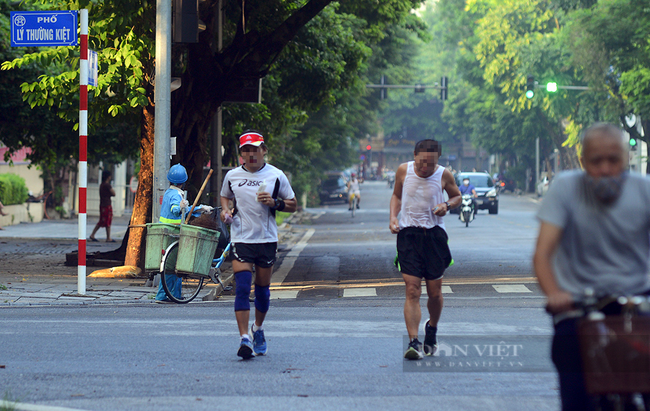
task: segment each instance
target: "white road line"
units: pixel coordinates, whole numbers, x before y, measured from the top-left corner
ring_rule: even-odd
[[[346,288],[343,293],[343,297],[372,297],[377,296],[376,289],[377,288]]]
[[[312,220],[315,220],[319,218],[326,213],[324,212],[320,212],[316,214],[312,217]]]
[[[453,292],[450,286],[446,286],[444,285],[442,286],[441,287],[441,292],[444,294],[449,294],[453,293]]]
[[[300,290],[280,290],[276,291],[274,290],[271,294],[271,299],[293,299],[297,298],[297,296]]]
[[[492,286],[497,292],[502,293],[531,293],[532,291],[522,284],[504,284],[500,285],[492,285]]]
[[[299,242],[294,246],[284,259],[280,267],[273,273],[272,277],[273,281],[270,286],[279,286],[285,279],[293,267],[298,257],[305,247],[310,238],[312,237],[315,232],[315,229],[309,229],[303,236]]]
[[[30,404],[0,400],[0,408],[5,409],[11,410],[32,411],[84,411],[79,409],[67,408],[56,406],[48,406],[44,405]]]
[[[301,252],[302,252],[310,238],[312,237],[315,232],[315,229],[309,229],[303,236],[299,242],[295,245],[287,255],[289,257],[298,257]]]

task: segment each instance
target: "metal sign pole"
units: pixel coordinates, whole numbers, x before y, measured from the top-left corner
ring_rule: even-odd
[[[78,294],[86,294],[86,251],[87,197],[87,126],[88,94],[87,89],[89,68],[88,67],[88,9],[80,9],[81,25],[80,38],[81,36],[80,57],[80,96],[79,119],[79,203],[78,226]]]
[[[157,0],[156,5],[155,80],[155,93],[154,146],[152,217],[153,222],[159,221],[162,199],[167,188],[167,175],[170,163],[171,129],[170,121],[171,99],[171,34],[172,30],[171,19],[171,1]]]

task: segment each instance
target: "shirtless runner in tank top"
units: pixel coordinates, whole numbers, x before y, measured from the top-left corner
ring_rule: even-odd
[[[450,171],[437,164],[441,151],[440,143],[430,138],[419,142],[415,145],[414,161],[402,164],[397,170],[394,189],[390,203],[390,221],[389,226],[392,233],[398,235],[396,265],[402,274],[406,287],[406,298],[404,308],[405,323],[409,337],[409,344],[404,356],[410,360],[422,359],[424,355],[433,355],[437,348],[436,332],[443,305],[441,286],[444,272],[451,262],[451,255],[447,243],[448,239],[442,219],[451,208],[459,207],[461,200],[460,192]],[[422,278],[426,283],[428,302],[429,320],[424,324],[425,334],[424,346],[418,339],[418,331],[421,318],[420,300]],[[445,201],[443,191],[447,192],[449,200]]]

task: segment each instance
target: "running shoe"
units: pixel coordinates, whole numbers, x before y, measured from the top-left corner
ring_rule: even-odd
[[[253,350],[256,356],[265,355],[267,352],[267,346],[263,330],[259,329],[254,332],[253,330],[253,326],[251,325],[250,333],[253,337]]]
[[[434,355],[436,353],[438,345],[437,344],[436,331],[437,333],[437,327],[431,327],[429,324],[429,319],[425,324],[425,330],[424,351],[425,355],[430,356]]]
[[[403,357],[409,360],[418,360],[423,358],[424,356],[422,349],[422,345],[417,338],[414,338],[409,344],[407,349]]]
[[[243,359],[249,359],[253,357],[253,345],[250,340],[250,339],[246,337],[242,337],[241,340],[240,346],[237,355],[239,356]]]

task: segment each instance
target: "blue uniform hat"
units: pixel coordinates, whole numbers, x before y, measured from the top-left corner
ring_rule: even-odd
[[[168,180],[173,184],[182,184],[188,180],[188,175],[185,167],[180,164],[174,164],[170,169],[167,175]]]

